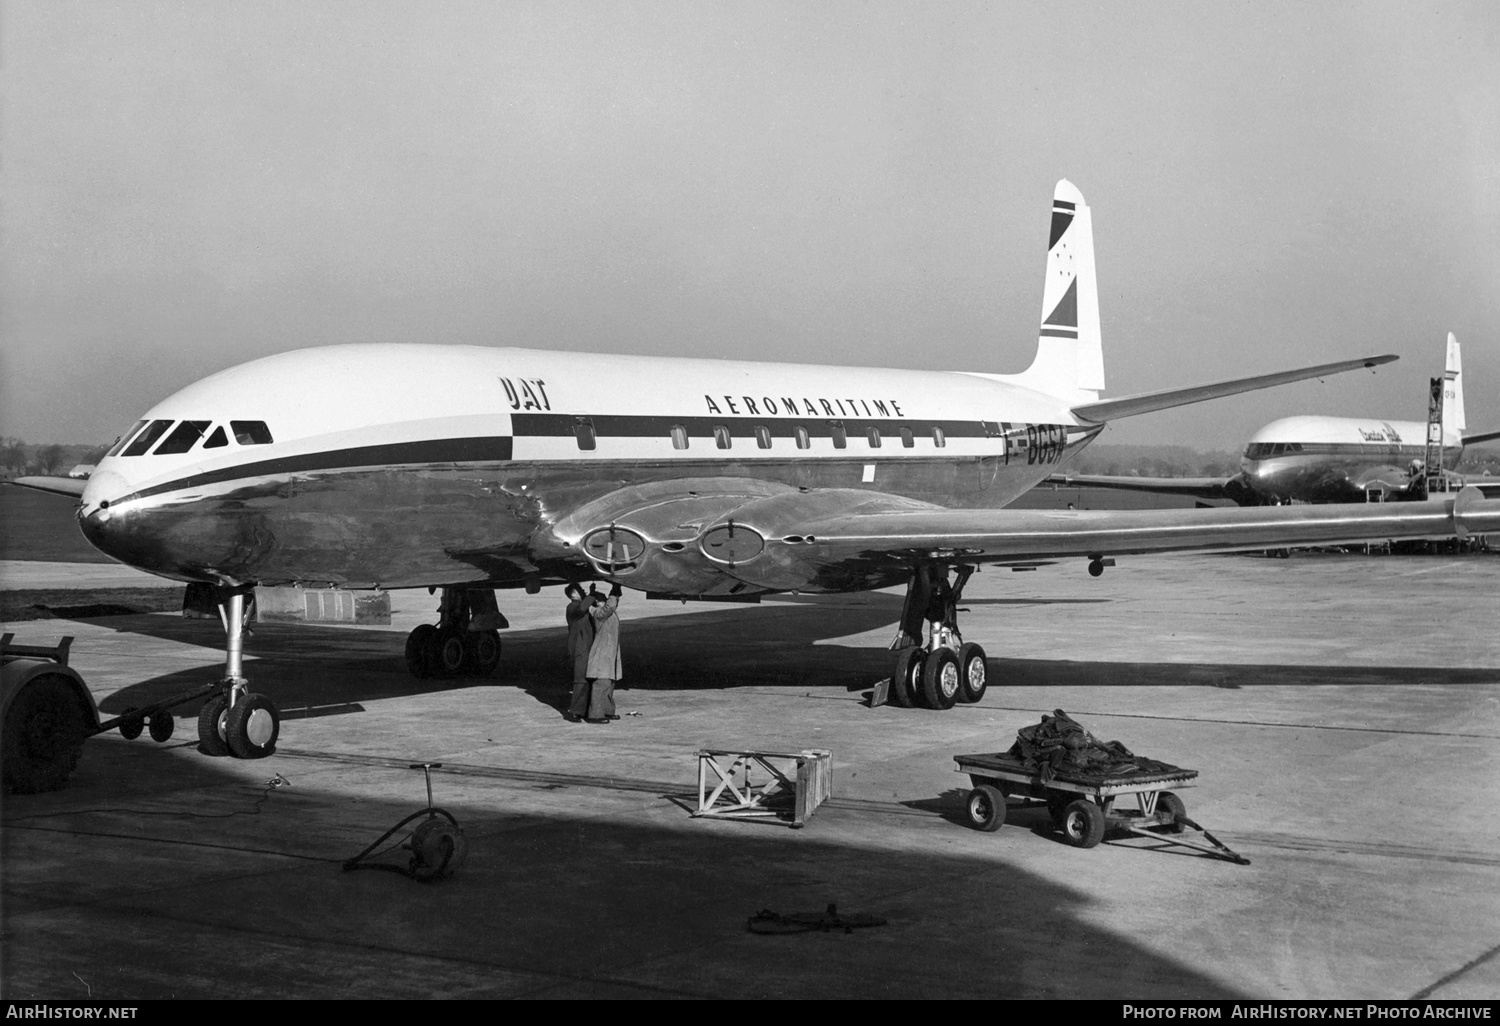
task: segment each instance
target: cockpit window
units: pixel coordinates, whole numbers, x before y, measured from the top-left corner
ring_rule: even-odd
[[[215,428],[208,438],[203,444],[203,448],[212,448],[227,446],[227,437],[223,427],[220,426]]]
[[[137,422],[126,432],[120,436],[112,447],[106,454],[107,457],[117,455],[134,436],[139,430],[147,424],[147,420],[142,420]]]
[[[154,455],[180,454],[189,451],[203,435],[210,425],[210,421],[183,420],[177,427],[155,450]]]
[[[143,431],[120,454],[126,457],[143,455],[168,429],[174,421],[168,420],[155,420]]]
[[[270,432],[265,422],[255,421],[231,421],[230,425],[237,442],[241,445],[254,445],[271,444],[273,440]]]

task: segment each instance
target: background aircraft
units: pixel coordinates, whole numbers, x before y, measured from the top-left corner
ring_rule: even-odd
[[[984,650],[959,636],[956,614],[964,583],[979,566],[1085,556],[1096,570],[1120,553],[1248,548],[1500,530],[1500,506],[1470,492],[1429,507],[1051,512],[1002,510],[1097,436],[1107,420],[1395,360],[1375,357],[1117,399],[1100,399],[1104,377],[1090,210],[1066,179],[1054,197],[1037,354],[1021,374],[952,373],[578,354],[521,349],[391,344],[339,346],[282,353],[214,374],[156,404],[109,450],[83,488],[77,515],[85,535],[98,549],[133,566],[215,591],[228,633],[226,674],[199,717],[203,750],[256,758],[274,749],[280,717],[269,697],[250,692],[242,671],[244,597],[258,585],[310,585],[349,589],[442,588],[441,618],[408,637],[407,659],[417,675],[493,671],[500,660],[495,590],[601,578],[660,597],[743,601],[785,590],[827,594],[908,585],[891,688],[893,702],[945,708],[981,697],[986,687]],[[21,483],[77,495],[76,482],[32,479]]]
[[[1429,493],[1426,454],[1427,423],[1308,415],[1281,418],[1259,429],[1249,441],[1241,461],[1242,472],[1227,478],[1164,478],[1054,473],[1047,482],[1058,485],[1107,488],[1232,500],[1242,506],[1271,505],[1292,501],[1319,503],[1425,499]],[[1451,331],[1447,337],[1442,416],[1443,455],[1442,478],[1449,492],[1465,483],[1451,471],[1461,460],[1465,446],[1500,438],[1500,430],[1467,434],[1460,346]],[[1500,482],[1477,482],[1486,495],[1500,494]]]

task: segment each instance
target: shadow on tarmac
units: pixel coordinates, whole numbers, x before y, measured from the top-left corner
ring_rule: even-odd
[[[366,767],[353,787],[320,787],[334,767],[275,756],[259,765],[291,775],[296,786],[274,791],[223,772],[215,760],[167,757],[147,746],[93,742],[69,788],[56,794],[12,797],[5,805],[3,834],[5,970],[0,999],[139,998],[713,997],[1236,998],[1223,984],[1138,942],[1089,923],[1090,894],[1007,864],[1004,831],[980,854],[956,854],[915,834],[890,846],[861,845],[846,838],[912,830],[901,810],[827,810],[805,830],[748,830],[744,824],[693,822],[663,801],[655,812],[596,788],[572,787],[576,816],[557,800],[540,812],[529,783],[433,773],[437,802],[458,817],[469,843],[468,863],[450,879],[426,885],[393,873],[343,872],[339,864],[424,803],[420,774]],[[817,912],[828,906],[887,919],[885,925],[843,934],[750,935],[746,920],[758,911]],[[411,802],[372,799],[405,776]],[[382,861],[404,863],[400,850]]]
[[[630,619],[623,626],[625,676],[621,690],[686,691],[739,687],[867,689],[889,674],[890,655],[883,647],[843,645],[826,641],[893,627],[902,606],[899,597],[877,594],[858,604],[779,603]],[[256,688],[270,695],[284,710],[333,708],[369,700],[439,692],[487,683],[497,687],[520,687],[541,703],[562,711],[571,677],[564,653],[566,633],[563,627],[504,632],[502,669],[494,678],[412,679],[404,664],[404,636],[400,632],[261,623],[246,642],[247,672]],[[1359,685],[1370,686],[1478,684],[1500,681],[1500,669],[1470,668],[1078,661],[997,657],[992,651],[988,670],[992,687],[1108,687],[1187,686],[1232,689],[1261,685]],[[214,680],[222,670],[222,630],[217,622],[137,615],[98,621],[112,629],[205,648],[205,664],[124,687],[101,701],[101,712],[112,715],[168,698]],[[196,705],[178,708],[178,716],[196,714]]]

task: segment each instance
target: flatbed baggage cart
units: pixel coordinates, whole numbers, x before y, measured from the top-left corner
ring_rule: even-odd
[[[1111,775],[1090,775],[1061,771],[1044,782],[1041,773],[1005,754],[955,755],[956,771],[969,775],[973,787],[965,799],[966,820],[979,830],[995,831],[1005,822],[1008,798],[1025,803],[1044,803],[1068,843],[1081,848],[1095,847],[1111,829],[1191,847],[1245,865],[1250,861],[1234,852],[1186,816],[1186,805],[1174,790],[1196,786],[1197,771],[1168,766]],[[1204,842],[1184,833],[1187,827],[1202,835]]]

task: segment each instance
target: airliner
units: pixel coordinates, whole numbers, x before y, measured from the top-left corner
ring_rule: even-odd
[[[1090,207],[1065,179],[1054,190],[1038,350],[1028,370],[1007,375],[563,353],[533,349],[411,344],[357,344],[283,352],[214,374],[162,400],[119,438],[87,481],[31,478],[16,482],[77,496],[81,531],[102,552],[143,570],[214,591],[227,629],[225,672],[198,719],[201,751],[250,758],[270,754],[280,731],[275,702],[250,688],[241,664],[247,594],[260,585],[344,589],[441,588],[440,622],[419,626],[406,640],[407,661],[418,676],[494,672],[500,656],[496,591],[601,579],[663,598],[748,601],[777,592],[834,593],[907,586],[890,687],[892,704],[946,709],[985,693],[986,653],[957,630],[963,584],[982,564],[1022,566],[1082,556],[1096,571],[1126,553],[1223,550],[1500,530],[1500,505],[1468,490],[1441,505],[1145,511],[1022,511],[1003,508],[1081,451],[1112,419],[1392,361],[1381,356],[1114,399],[1100,399],[1105,386]]]
[[[1250,439],[1242,457],[1240,473],[1227,478],[1159,478],[1061,473],[1049,476],[1048,483],[1065,486],[1109,488],[1232,500],[1241,505],[1271,505],[1290,502],[1329,503],[1427,499],[1430,476],[1442,480],[1444,492],[1464,483],[1453,474],[1466,446],[1500,438],[1500,431],[1466,433],[1460,345],[1452,332],[1448,333],[1441,411],[1442,465],[1435,474],[1428,474],[1427,459],[1427,423],[1306,415],[1281,418],[1262,427]],[[1488,495],[1500,493],[1500,482],[1479,482],[1477,486]]]

